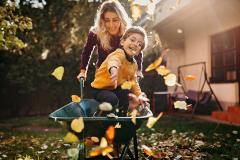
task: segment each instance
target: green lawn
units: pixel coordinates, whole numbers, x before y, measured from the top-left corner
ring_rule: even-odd
[[[165,115],[155,124],[154,128],[150,129],[146,128],[144,124],[138,131],[138,135],[140,154],[140,159],[151,159],[144,154],[143,154],[141,146],[145,145],[151,148],[156,158],[154,159],[191,159],[228,160],[240,160],[240,127],[206,122],[175,116],[168,116]],[[27,117],[25,118],[16,118],[0,120],[0,159],[41,159],[68,159],[67,153],[67,149],[75,147],[78,144],[68,144],[63,141],[63,138],[67,131],[58,123],[50,120],[46,117]]]

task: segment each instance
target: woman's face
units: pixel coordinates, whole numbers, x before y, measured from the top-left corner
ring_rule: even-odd
[[[120,29],[121,21],[118,15],[114,12],[113,12],[108,11],[104,13],[104,20],[105,26],[110,35],[115,36],[119,35]]]

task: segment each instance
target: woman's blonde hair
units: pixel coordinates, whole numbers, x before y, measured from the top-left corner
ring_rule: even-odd
[[[95,23],[93,29],[97,36],[103,49],[107,50],[111,50],[112,48],[110,43],[111,37],[111,36],[107,30],[104,23],[104,14],[109,11],[110,12],[115,12],[118,16],[120,19],[120,24],[121,22],[119,33],[120,36],[122,36],[126,29],[127,28],[130,26],[131,26],[131,20],[125,10],[121,3],[116,0],[109,0],[102,3],[102,4],[97,12],[96,18],[95,19]]]

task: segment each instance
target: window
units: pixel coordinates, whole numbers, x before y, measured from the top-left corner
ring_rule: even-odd
[[[235,82],[240,80],[240,27],[238,27],[231,30],[224,32],[211,36],[211,70],[212,74],[211,81],[213,83],[218,83]]]

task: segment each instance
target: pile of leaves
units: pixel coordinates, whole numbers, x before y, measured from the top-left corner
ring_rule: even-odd
[[[152,129],[147,129],[144,124],[137,132],[139,152],[139,159],[180,159],[178,160],[185,159],[202,159],[221,160],[239,158],[240,141],[239,136],[240,132],[240,128],[238,127],[222,125],[206,122],[201,122],[177,117],[163,116]],[[70,149],[75,148],[79,144],[75,143],[71,144],[64,142],[63,138],[66,133],[56,122],[54,128],[58,130],[53,130],[52,125],[46,118],[44,123],[40,122],[38,127],[43,129],[41,130],[36,130],[36,126],[33,126],[32,122],[37,126],[36,121],[31,121],[23,127],[19,118],[17,123],[13,121],[11,123],[18,125],[10,129],[1,126],[0,135],[0,159],[16,159],[20,160],[43,159],[69,159]],[[3,121],[5,122],[0,122],[1,125],[8,120]],[[20,126],[26,129],[19,129]],[[35,119],[42,119],[44,118],[39,118],[35,117]]]

